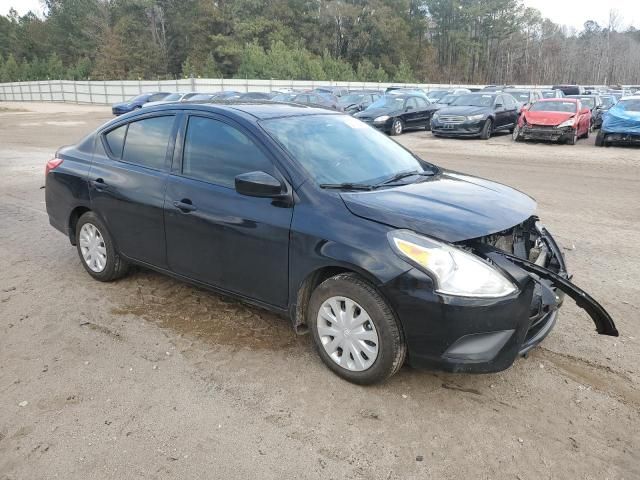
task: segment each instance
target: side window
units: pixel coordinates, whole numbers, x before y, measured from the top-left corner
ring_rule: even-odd
[[[422,98],[415,98],[416,101],[419,109],[423,109],[427,108],[428,104],[427,101]]]
[[[504,102],[504,97],[501,95],[500,95],[496,97],[496,100],[494,105],[496,105],[500,104],[504,107],[506,107],[505,103]]]
[[[163,116],[148,118],[130,123],[126,136],[122,160],[139,165],[160,170],[166,169],[166,152],[172,129],[174,120],[174,116]]]
[[[165,93],[158,93],[150,96],[148,100],[150,102],[159,101],[163,99],[167,96]]]
[[[416,98],[411,97],[413,98],[409,98],[406,103],[406,107],[410,107],[414,110],[415,110],[419,107],[418,106],[416,99]]]
[[[125,124],[109,132],[105,136],[106,142],[113,157],[121,159],[127,127],[129,125]]]
[[[255,171],[264,171],[271,173],[273,169],[271,162],[255,144],[252,140],[239,130],[218,120],[203,117],[191,116],[188,122],[184,147],[182,170],[183,175],[196,179],[231,188],[235,188],[235,177],[240,174]]]

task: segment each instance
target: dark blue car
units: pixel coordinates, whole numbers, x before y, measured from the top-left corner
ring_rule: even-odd
[[[124,276],[134,263],[249,302],[288,317],[296,333],[310,332],[323,362],[341,377],[360,384],[379,382],[398,371],[406,360],[415,366],[466,372],[492,372],[508,368],[516,358],[540,343],[554,326],[565,293],[591,316],[600,334],[618,335],[611,317],[594,299],[571,283],[560,248],[535,215],[536,202],[528,196],[504,185],[436,167],[411,153],[379,131],[347,115],[303,105],[253,102],[247,103],[209,104],[167,104],[154,106],[109,121],[75,145],[60,149],[46,167],[46,205],[50,223],[69,237],[90,277],[107,282]]]
[[[140,94],[126,101],[112,105],[112,113],[117,116],[133,111],[142,107],[146,103],[160,101],[171,94],[171,92],[152,92]]]

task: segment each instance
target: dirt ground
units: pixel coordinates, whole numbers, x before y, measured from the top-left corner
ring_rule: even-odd
[[[504,182],[533,195],[539,201],[539,215],[564,247],[575,280],[610,311],[622,335],[618,339],[596,335],[590,318],[568,299],[555,329],[543,345],[500,374],[471,376],[403,369],[387,383],[364,389],[340,380],[321,364],[308,337],[296,337],[285,319],[143,269],[116,283],[104,284],[89,279],[68,239],[48,225],[43,188],[44,164],[60,145],[71,143],[111,117],[109,108],[65,105],[0,103],[0,479],[176,478],[277,479],[295,478],[354,479],[640,479],[640,149],[593,147],[593,137],[576,145],[514,144],[506,134],[487,141],[435,139],[425,131],[404,134],[399,140],[435,164]]]

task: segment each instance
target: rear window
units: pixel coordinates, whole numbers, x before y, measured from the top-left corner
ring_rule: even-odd
[[[161,170],[166,168],[166,155],[168,143],[170,138],[174,120],[174,116],[163,116],[159,117],[148,118],[130,123],[126,135],[123,153],[122,160],[145,167]]]

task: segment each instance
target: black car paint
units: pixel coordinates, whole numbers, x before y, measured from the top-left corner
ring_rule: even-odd
[[[359,113],[354,114],[354,117],[382,131],[389,133],[395,119],[400,119],[405,129],[423,128],[429,125],[430,116],[429,109],[429,102],[425,96],[410,94],[409,95],[396,93],[389,96],[403,100],[403,107],[398,109],[389,107],[379,108],[375,108],[374,104]],[[412,109],[408,108],[407,104],[411,98],[418,98],[426,103],[423,108],[416,108]],[[389,117],[384,123],[374,123],[375,118],[385,115]]]
[[[394,309],[406,337],[409,363],[457,371],[486,372],[506,369],[518,354],[538,343],[554,325],[557,312],[545,313],[542,332],[527,338],[531,328],[530,306],[540,279],[504,255],[500,266],[519,287],[518,291],[503,298],[471,298],[447,296],[436,292],[431,277],[399,257],[391,248],[386,234],[401,227],[461,245],[528,220],[536,204],[531,198],[511,188],[485,180],[442,170],[409,185],[358,193],[321,189],[260,126],[260,120],[282,116],[334,113],[321,109],[285,104],[232,104],[224,105],[182,104],[157,106],[117,118],[103,126],[76,145],[60,149],[56,154],[64,162],[46,176],[46,206],[51,224],[75,242],[74,223],[83,212],[93,209],[113,235],[117,250],[130,261],[219,292],[230,295],[289,317],[297,331],[305,331],[305,304],[318,282],[337,272],[350,271],[360,274],[379,290]],[[187,117],[194,114],[215,118],[234,126],[253,140],[274,164],[270,174],[281,182],[283,193],[276,198],[243,197],[235,190],[181,176],[181,149]],[[165,169],[153,171],[111,158],[103,134],[127,122],[156,115],[175,115],[174,129],[166,152]],[[474,352],[479,342],[491,346],[483,353]],[[555,260],[564,272],[564,260]]]
[[[433,134],[437,136],[458,137],[476,137],[480,136],[486,122],[490,119],[492,122],[492,132],[512,129],[517,123],[520,108],[520,104],[509,95],[512,99],[514,103],[514,107],[509,107],[503,103],[499,104],[499,100],[503,98],[509,94],[497,92],[498,93],[491,92],[487,93],[481,93],[467,94],[480,96],[485,95],[491,95],[494,97],[491,106],[482,106],[450,105],[437,111],[438,117],[431,116],[431,130]],[[461,122],[443,122],[440,117],[445,116],[467,117],[476,115],[483,115],[482,119],[478,120],[468,120]]]

